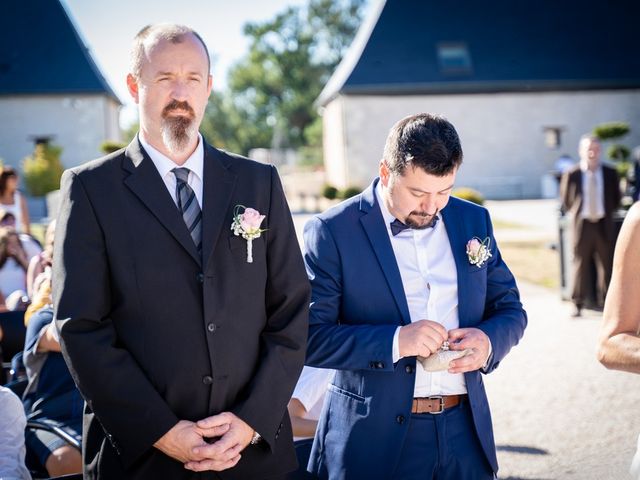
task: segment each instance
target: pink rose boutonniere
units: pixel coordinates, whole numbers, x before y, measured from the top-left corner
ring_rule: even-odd
[[[258,211],[252,208],[247,208],[242,205],[236,205],[234,209],[234,214],[231,228],[236,236],[240,236],[246,240],[247,240],[247,263],[253,263],[252,246],[252,241],[260,236],[267,229],[261,229],[260,226],[266,215],[261,215]]]
[[[470,263],[477,266],[480,269],[488,259],[492,257],[490,250],[490,238],[486,237],[483,241],[476,237],[474,237],[466,243],[466,252]]]

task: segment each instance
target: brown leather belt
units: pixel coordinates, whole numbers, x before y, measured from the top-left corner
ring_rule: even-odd
[[[413,399],[411,413],[418,414],[422,414],[426,413],[433,414],[439,414],[449,408],[456,406],[466,399],[468,395],[462,395],[434,396]]]

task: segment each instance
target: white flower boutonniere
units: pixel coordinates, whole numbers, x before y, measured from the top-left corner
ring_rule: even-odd
[[[466,252],[470,263],[477,266],[480,269],[484,264],[492,255],[490,251],[490,238],[486,237],[483,241],[476,237],[474,237],[466,243]]]
[[[261,229],[260,226],[266,215],[262,215],[256,210],[251,208],[247,208],[242,205],[236,205],[234,209],[234,214],[231,228],[236,236],[240,236],[246,240],[247,240],[247,263],[253,263],[252,248],[252,241],[260,236],[267,229]]]

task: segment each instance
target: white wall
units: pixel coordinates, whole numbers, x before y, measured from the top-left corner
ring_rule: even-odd
[[[568,153],[577,161],[577,145],[580,135],[591,131],[596,124],[612,121],[630,122],[632,132],[621,141],[631,147],[640,145],[640,89],[626,91],[477,94],[417,96],[341,96],[328,105],[324,114],[325,144],[325,163],[327,167],[327,181],[337,186],[347,183],[365,187],[376,174],[387,133],[396,121],[412,113],[426,112],[442,114],[454,124],[460,136],[464,153],[464,162],[458,177],[458,186],[469,186],[478,189],[491,198],[534,198],[540,196],[542,179],[553,167],[554,162],[561,153]],[[564,128],[559,149],[550,151],[544,144],[544,127],[555,126]],[[340,102],[345,125],[341,125],[330,112],[335,102]],[[341,147],[348,162],[347,175],[334,165],[341,162],[339,151]]]
[[[0,156],[5,164],[20,167],[24,158],[32,153],[34,147],[33,136],[53,136],[52,143],[63,148],[61,159],[65,167],[75,166],[102,155],[99,149],[101,143],[106,140],[120,140],[121,136],[118,121],[118,104],[104,95],[72,95],[66,96],[44,95],[42,96],[26,96],[0,97]]]
[[[323,111],[323,151],[326,176],[330,183],[339,188],[345,188],[348,183],[348,165],[346,162],[346,151],[348,144],[348,140],[345,136],[344,114],[343,103],[344,97],[338,97],[329,104]]]

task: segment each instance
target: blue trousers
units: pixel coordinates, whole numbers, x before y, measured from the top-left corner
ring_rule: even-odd
[[[459,405],[446,410],[441,414],[411,414],[409,429],[393,479],[404,480],[492,480],[496,478],[487,460],[476,433],[469,404],[465,401]]]

